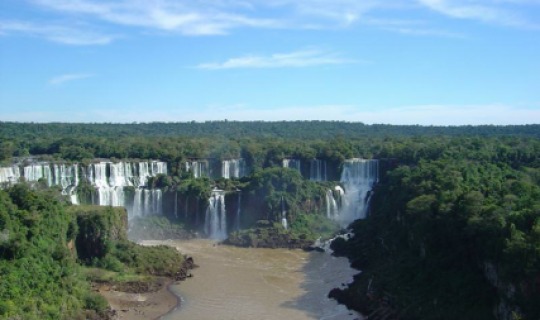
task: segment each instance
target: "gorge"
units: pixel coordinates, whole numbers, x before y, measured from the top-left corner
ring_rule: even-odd
[[[132,126],[144,129],[147,135],[137,135],[131,126],[1,125],[0,195],[6,204],[0,211],[0,264],[5,268],[13,265],[14,252],[24,255],[26,251],[17,249],[19,241],[40,233],[38,226],[46,226],[55,209],[41,221],[40,214],[46,202],[30,206],[19,200],[25,188],[46,194],[51,204],[59,202],[81,214],[97,212],[111,214],[126,209],[126,226],[148,232],[140,236],[131,235],[131,240],[154,239],[157,231],[161,239],[179,238],[220,241],[246,248],[248,254],[271,248],[309,248],[317,238],[331,238],[339,228],[351,229],[349,236],[336,238],[331,246],[335,254],[345,256],[361,273],[331,289],[333,298],[370,318],[505,319],[536,319],[540,312],[537,305],[540,289],[537,285],[540,262],[538,258],[539,151],[537,126],[524,127],[400,128],[401,135],[390,134],[395,128],[350,126],[343,124],[296,123],[290,134],[280,130],[281,124],[272,124],[273,131],[259,133],[259,126],[217,123],[232,136],[181,136],[161,128],[173,128],[179,133],[182,126],[172,124]],[[95,260],[85,260],[88,268],[101,267],[119,270],[121,263],[139,264],[122,253],[123,243],[116,250]],[[44,246],[39,251],[55,261],[71,254],[56,246]],[[24,309],[0,301],[0,313],[24,314]],[[11,286],[22,279],[6,278],[7,287],[0,290],[3,301],[10,301]],[[59,235],[70,240],[78,229],[65,224]],[[219,257],[229,246],[205,247],[199,248]],[[30,233],[24,228],[14,227],[13,221],[34,228]],[[323,128],[334,128],[330,137]],[[358,134],[364,130],[373,130],[365,136]],[[331,266],[336,262],[330,258],[325,264]],[[9,200],[22,209],[14,210]],[[326,138],[313,137],[315,131]],[[57,136],[57,130],[69,137]],[[90,127],[95,135],[85,133]],[[190,130],[199,126],[189,123]],[[32,241],[36,246],[46,242]],[[33,203],[30,196],[24,200]]]

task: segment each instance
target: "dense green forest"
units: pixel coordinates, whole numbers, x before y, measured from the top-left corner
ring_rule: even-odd
[[[214,186],[227,191],[241,190],[247,202],[250,195],[262,201],[247,204],[245,225],[250,228],[232,235],[232,242],[261,243],[261,235],[284,236],[277,225],[282,203],[286,203],[292,223],[286,241],[315,237],[333,229],[324,218],[324,192],[330,187],[329,183],[308,181],[303,173],[281,167],[283,158],[292,157],[307,161],[316,158],[326,160],[330,167],[329,180],[339,181],[339,169],[344,160],[355,157],[381,159],[380,182],[375,188],[368,218],[351,224],[355,236],[351,241],[334,241],[337,254],[349,256],[354,266],[363,271],[348,289],[335,291],[331,294],[340,301],[375,318],[426,319],[540,319],[540,277],[540,125],[436,127],[375,125],[339,122],[235,122],[223,121],[198,123],[102,124],[36,124],[0,123],[0,160],[5,163],[31,156],[45,160],[71,162],[89,162],[96,158],[163,160],[169,164],[169,175],[152,178],[149,183],[153,187],[178,191],[191,198],[205,202]],[[183,161],[195,158],[231,159],[241,157],[247,161],[251,174],[240,179],[211,181],[207,178],[197,179],[182,170]],[[27,200],[17,202],[11,190],[1,193],[6,205],[0,220],[0,230],[10,230],[10,235],[19,234],[40,251],[56,253],[58,246],[48,242],[52,235],[43,234],[44,240],[28,241],[28,231],[36,214],[24,215],[8,212],[33,211],[25,207]],[[97,259],[79,258],[82,265],[119,271],[123,268],[137,269],[137,262],[122,255],[122,247],[110,244]],[[0,312],[26,312],[9,287],[24,285],[2,281]],[[18,249],[5,250],[17,242],[0,242],[2,270],[16,270],[28,255],[16,256]],[[65,214],[54,215],[65,243],[73,237],[71,225],[84,226],[84,218],[74,219]],[[84,290],[69,307],[75,313],[87,308]],[[55,260],[48,253],[54,267],[70,262],[66,268],[78,268],[73,259]],[[2,279],[13,272],[3,271]],[[42,304],[59,306],[55,301]],[[65,204],[57,204],[62,212]],[[5,292],[14,295],[8,299]],[[264,245],[273,246],[272,240]]]
[[[96,207],[72,206],[54,189],[31,189],[27,184],[19,184],[6,190],[0,190],[0,319],[109,319],[107,300],[91,290],[90,281],[106,281],[119,284],[129,281],[153,281],[148,276],[173,276],[180,268],[183,258],[175,249],[167,247],[143,247],[128,241],[126,236],[127,218],[125,210],[108,207]]]
[[[38,136],[47,138],[53,136],[79,136],[114,137],[157,136],[212,137],[221,136],[229,138],[252,137],[262,138],[267,137],[295,138],[304,139],[326,139],[341,135],[345,137],[372,136],[370,137],[395,135],[406,136],[461,135],[479,135],[483,136],[506,135],[525,135],[538,137],[540,125],[504,126],[485,125],[481,126],[433,126],[403,125],[399,126],[381,124],[367,125],[362,123],[335,121],[288,121],[274,122],[256,121],[244,122],[223,120],[225,121],[189,122],[184,123],[172,122],[135,123],[128,124],[114,123],[91,123],[87,124],[53,123],[30,123],[0,122],[0,136]]]
[[[338,254],[347,255],[362,272],[347,290],[333,292],[333,297],[375,318],[387,316],[404,319],[540,319],[540,280],[540,166],[537,142],[531,141],[522,147],[528,154],[515,153],[521,144],[519,139],[462,138],[457,145],[450,140],[450,144],[442,145],[444,152],[422,157],[418,160],[400,165],[387,173],[375,190],[369,219],[355,222],[352,226],[355,237],[348,242],[338,241],[333,244]],[[437,140],[426,142],[434,145]]]

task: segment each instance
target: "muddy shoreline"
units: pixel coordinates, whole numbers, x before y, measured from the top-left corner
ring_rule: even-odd
[[[121,283],[113,283],[107,282],[97,283],[93,283],[94,290],[105,298],[109,304],[110,310],[104,319],[109,320],[128,320],[159,319],[175,311],[181,307],[181,298],[170,287],[176,285],[192,276],[190,271],[198,266],[194,262],[193,258],[186,256],[182,264],[174,275],[170,277],[154,277],[149,281],[140,281]],[[150,243],[143,243],[143,245],[153,245]]]
[[[155,282],[159,284],[159,289],[155,291],[140,292],[136,293],[117,290],[114,286],[110,286],[106,284],[102,284],[98,291],[109,303],[111,310],[109,319],[114,320],[131,320],[154,319],[158,319],[176,309],[180,306],[180,299],[170,290],[170,286],[174,284],[173,280],[166,278],[157,278]]]

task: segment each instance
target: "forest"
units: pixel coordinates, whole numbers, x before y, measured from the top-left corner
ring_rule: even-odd
[[[153,283],[155,276],[173,277],[182,265],[184,257],[172,248],[163,246],[153,247],[143,247],[127,240],[127,218],[125,210],[120,208],[89,206],[73,206],[55,190],[47,188],[31,188],[25,184],[18,184],[0,192],[0,319],[111,319],[107,301],[91,287],[91,283],[106,282],[121,286],[134,281],[142,283]]]
[[[349,307],[381,319],[540,319],[540,193],[540,125],[437,127],[376,125],[339,122],[220,122],[198,123],[98,124],[64,124],[0,123],[0,161],[6,166],[32,157],[48,162],[89,163],[98,158],[117,160],[150,159],[167,162],[168,173],[149,179],[151,187],[176,191],[206,201],[213,187],[241,192],[262,200],[249,211],[252,218],[245,218],[242,233],[231,234],[232,243],[242,237],[274,230],[284,234],[279,225],[280,206],[286,203],[292,221],[286,241],[315,238],[333,229],[324,216],[324,195],[331,182],[340,183],[339,169],[347,158],[380,159],[380,179],[374,188],[367,218],[350,224],[355,236],[349,241],[336,240],[333,245],[336,254],[349,257],[354,267],[362,271],[348,288],[331,292],[332,296]],[[70,254],[66,244],[75,239],[85,225],[84,214],[69,214],[73,209],[56,191],[39,185],[18,184],[0,192],[0,240],[0,316],[27,314],[39,318],[55,318],[63,308],[75,315],[87,310],[103,310],[102,301],[89,293],[86,279],[73,269],[95,267],[121,272],[124,268],[144,274],[144,262],[124,256],[118,246],[130,246],[124,236],[103,247],[103,254],[96,258],[83,256],[84,248],[78,248],[79,256]],[[182,168],[188,159],[230,159],[243,158],[251,171],[242,178],[226,180],[195,177]],[[281,167],[285,157],[308,161],[319,158],[329,163],[328,181],[310,182],[305,173]],[[37,302],[35,308],[21,300],[29,288]],[[31,281],[43,282],[45,287],[32,285]],[[262,216],[271,223],[266,228]],[[27,274],[32,269],[38,276]],[[93,211],[81,205],[81,210]]]

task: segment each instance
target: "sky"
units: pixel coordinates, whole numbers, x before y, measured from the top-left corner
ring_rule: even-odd
[[[540,123],[540,0],[115,0],[0,0],[0,121],[37,122],[126,122],[234,120],[336,120],[367,123],[443,125],[494,124],[498,125]]]

